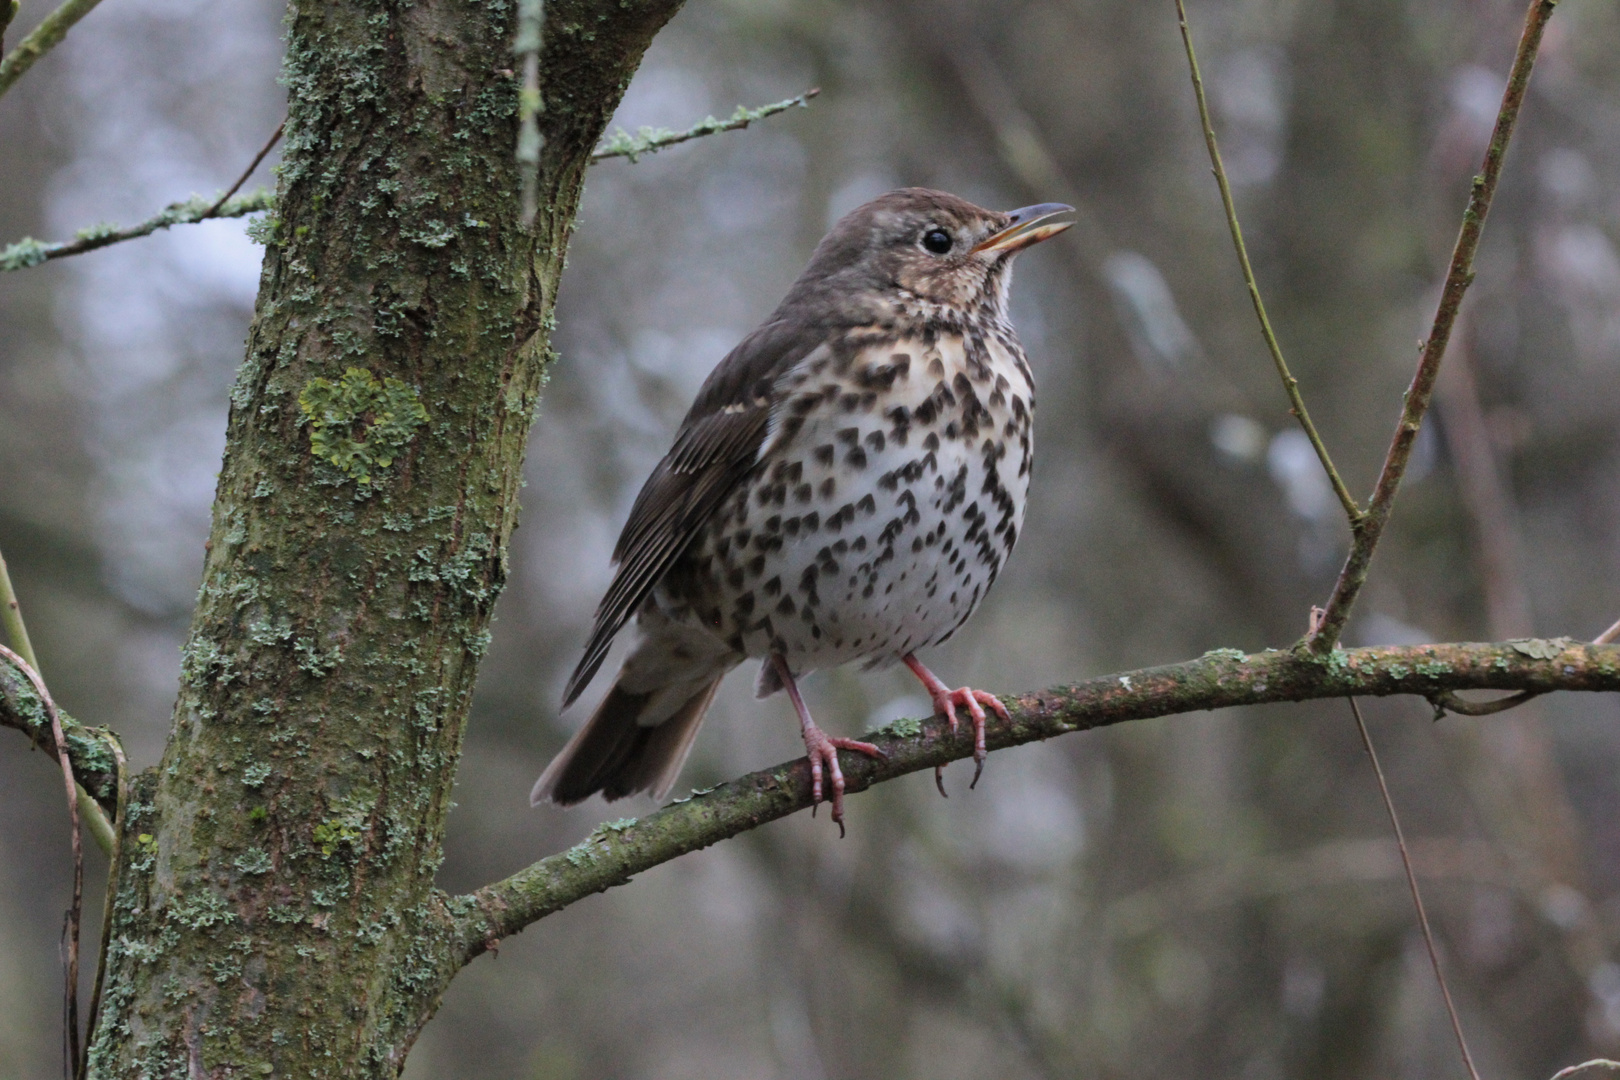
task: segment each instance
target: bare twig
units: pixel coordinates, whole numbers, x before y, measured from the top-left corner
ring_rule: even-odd
[[[1290,402],[1290,410],[1299,422],[1315,451],[1347,516],[1352,531],[1359,533],[1363,512],[1349,491],[1333,463],[1325,445],[1309,415],[1295,377],[1290,372],[1270,323],[1247,253],[1225,169],[1219,152],[1187,19],[1184,0],[1175,0],[1181,33],[1188,62],[1203,134],[1241,270],[1265,342]]]
[[[0,645],[0,655],[25,675],[42,701],[50,718],[58,758],[63,776],[70,820],[74,875],[71,905],[68,911],[65,929],[67,940],[64,996],[65,1026],[64,1038],[65,1074],[70,1077],[76,1073],[79,1058],[78,1004],[77,993],[83,884],[83,854],[79,810],[79,789],[75,781],[67,744],[58,711],[36,668],[16,652]]]
[[[1355,698],[1351,695],[1348,700],[1364,747],[1372,764],[1383,801],[1390,820],[1430,961],[1443,996],[1445,1005],[1464,1064],[1472,1080],[1481,1080],[1470,1052],[1440,962],[1402,828],[1369,732]]]
[[[1533,642],[1399,646],[1342,650],[1327,659],[1299,651],[1270,651],[1249,655],[1222,649],[1185,663],[1113,675],[1020,696],[1004,695],[1012,721],[991,724],[985,743],[992,750],[1138,719],[1240,705],[1370,695],[1412,694],[1426,697],[1445,690],[1620,690],[1620,645],[1595,646],[1559,639]],[[465,961],[485,951],[489,941],[504,938],[588,895],[622,884],[637,873],[811,806],[807,763],[801,758],[738,779],[634,821],[603,826],[573,849],[541,860],[505,880],[449,902]],[[893,778],[973,755],[972,733],[952,734],[942,721],[901,721],[869,737],[889,755],[879,762],[855,755],[843,763],[848,796]]]
[[[284,132],[286,123],[285,117],[238,179],[212,204],[199,220],[204,220],[218,216],[225,205],[247,181],[269,153]]]
[[[38,59],[61,42],[72,27],[98,4],[101,0],[67,0],[62,5],[48,15],[11,53],[0,60],[0,95],[4,94]]]
[[[792,98],[755,108],[739,105],[730,117],[722,121],[710,116],[681,132],[643,127],[633,136],[621,129],[604,139],[591,156],[592,163],[616,157],[628,158],[632,162],[666,147],[714,134],[746,128],[752,123],[796,107],[807,107],[809,100],[819,95],[820,88],[813,88]]]
[[[1594,639],[1593,644],[1609,644],[1614,642],[1620,638],[1620,621],[1617,621]]]
[[[20,656],[34,669],[38,670],[38,662],[32,646],[3,554],[0,554],[0,628],[4,629],[7,638]]]
[[[1545,27],[1555,7],[1557,0],[1531,0],[1521,37],[1480,174],[1475,177],[1431,331],[1427,338],[1378,481],[1318,629],[1307,639],[1311,649],[1323,654],[1336,646],[1357,596],[1365,582],[1370,562],[1385,527],[1431,397],[1450,335],[1466,290],[1473,280],[1473,260],[1502,168],[1505,153],[1522,104]]]

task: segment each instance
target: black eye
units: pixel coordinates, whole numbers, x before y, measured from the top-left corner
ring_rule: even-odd
[[[949,234],[942,229],[934,228],[925,233],[922,239],[922,244],[927,251],[937,255],[942,255],[950,251],[953,241]]]

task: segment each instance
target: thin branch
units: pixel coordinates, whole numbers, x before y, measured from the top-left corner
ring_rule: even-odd
[[[63,727],[76,776],[82,791],[79,804],[92,834],[104,850],[110,850],[113,830],[102,809],[116,807],[116,739],[103,729],[89,729],[58,707],[57,714]],[[0,727],[11,727],[27,735],[35,748],[55,759],[55,743],[49,714],[30,682],[17,669],[0,663]],[[98,817],[104,823],[105,833],[96,824]],[[95,811],[87,811],[87,805],[96,807]]]
[[[50,720],[56,754],[62,772],[71,828],[71,843],[74,873],[71,903],[66,920],[67,951],[64,996],[64,1046],[67,1076],[76,1075],[80,1058],[77,990],[83,886],[83,853],[79,806],[79,794],[59,713],[35,666],[10,649],[0,645],[0,654],[26,677],[43,703]]]
[[[139,224],[122,229],[106,223],[81,230],[73,241],[54,243],[25,238],[0,250],[0,273],[28,268],[52,260],[79,254],[149,235],[170,226],[195,223],[212,218],[233,218],[275,208],[275,194],[265,189],[231,199],[233,189],[211,204],[199,196],[169,205],[160,213]],[[620,130],[601,144],[590,158],[591,163],[622,156],[633,161],[662,148],[708,135],[746,128],[753,122],[805,104],[820,93],[819,89],[812,89],[796,97],[754,109],[741,106],[724,122],[710,117],[681,132],[642,128],[635,137]],[[249,175],[268,151],[268,145],[244,176]]]
[[[1475,177],[1433,323],[1404,402],[1404,406],[1371,500],[1319,625],[1308,640],[1311,649],[1323,654],[1336,646],[1358,593],[1365,583],[1371,559],[1390,516],[1393,504],[1431,399],[1442,360],[1464,296],[1474,277],[1473,261],[1502,168],[1507,147],[1525,97],[1538,48],[1557,0],[1531,0],[1521,37],[1480,174]]]
[[[0,552],[0,624],[12,646],[31,668],[37,671],[40,667],[32,646],[3,554]]]
[[[642,156],[654,153],[663,148],[710,135],[735,130],[745,129],[752,123],[796,107],[807,107],[808,101],[819,95],[820,88],[813,88],[792,98],[752,109],[739,105],[729,118],[721,121],[711,116],[681,132],[643,127],[633,136],[621,129],[604,139],[591,156],[591,163],[622,156],[634,162]]]
[[[0,249],[0,272],[13,271],[38,265],[47,261],[83,253],[144,236],[175,225],[195,223],[212,218],[238,217],[274,208],[274,195],[265,188],[253,193],[230,199],[221,204],[196,196],[182,202],[172,203],[158,214],[136,225],[121,229],[107,224],[92,226],[79,232],[72,242],[50,243],[27,238]]]
[[[1325,657],[1299,651],[1269,651],[1247,656],[1236,650],[1217,650],[1194,661],[1105,677],[1037,693],[1002,697],[1013,715],[1010,723],[991,722],[987,746],[998,749],[1131,720],[1243,705],[1352,696],[1419,695],[1461,689],[1620,691],[1620,645],[1595,646],[1562,639],[1484,645],[1468,643],[1342,650]],[[810,806],[810,780],[806,761],[800,759],[746,776],[657,811],[643,819],[605,824],[575,848],[539,861],[511,877],[450,901],[464,960],[470,960],[506,936],[589,895],[623,883],[640,872]],[[972,733],[952,734],[942,721],[900,721],[870,738],[889,755],[881,762],[850,754],[842,763],[851,796],[878,783],[973,755]]]
[[[1594,640],[1593,644],[1608,644],[1613,643],[1620,638],[1620,621],[1617,621],[1596,638]]]
[[[40,665],[33,649],[3,554],[0,554],[0,625],[18,654],[35,673],[40,672]],[[4,680],[0,678],[0,726],[15,726],[29,733],[38,747],[48,754],[54,754],[61,741],[53,736],[53,725],[60,725],[61,719],[53,706],[47,710],[42,699],[33,713],[33,723],[26,723],[9,707]],[[113,829],[102,808],[83,786],[77,786],[77,802],[80,814],[84,816],[92,835],[105,853],[111,853],[114,843]]]
[[[72,27],[98,4],[101,0],[67,0],[62,5],[48,15],[11,53],[0,60],[0,95],[4,94],[38,59],[61,42]]]
[[[1340,476],[1323,441],[1309,415],[1295,377],[1290,372],[1268,318],[1246,249],[1225,169],[1219,152],[1187,19],[1184,0],[1175,0],[1181,33],[1189,66],[1203,134],[1219,189],[1228,225],[1244,280],[1266,344],[1290,402],[1290,410],[1297,419],[1312,445],[1346,514],[1353,533],[1359,533],[1363,512]]]
[[[1390,820],[1430,961],[1434,971],[1463,1061],[1472,1080],[1480,1080],[1480,1076],[1470,1053],[1449,988],[1444,976],[1402,828],[1369,732],[1355,698],[1351,696],[1348,700],[1364,747],[1372,764],[1383,801]]]
[[[286,122],[284,118],[238,179],[212,204],[199,221],[218,216],[225,205],[242,187],[280,139],[284,133]]]

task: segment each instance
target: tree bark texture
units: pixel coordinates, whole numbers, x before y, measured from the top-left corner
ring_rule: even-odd
[[[232,404],[205,568],[169,741],[160,766],[131,783],[104,992],[88,1070],[93,1077],[392,1077],[465,955],[433,883],[467,711],[514,525],[526,439],[544,375],[552,303],[589,156],[650,39],[679,1],[547,4],[539,214],[531,230],[520,224],[514,5],[506,1],[293,2],[285,70],[291,103],[275,219],[260,226],[267,249],[257,306]]]

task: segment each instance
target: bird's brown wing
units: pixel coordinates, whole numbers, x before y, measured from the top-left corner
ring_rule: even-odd
[[[759,328],[727,355],[707,378],[677,435],[674,445],[649,476],[636,500],[615,549],[616,574],[597,610],[593,630],[582,658],[566,686],[563,708],[571,704],[595,675],[615,636],[740,481],[754,468],[770,426],[775,382],[821,343],[823,337],[802,324],[778,319]]]

